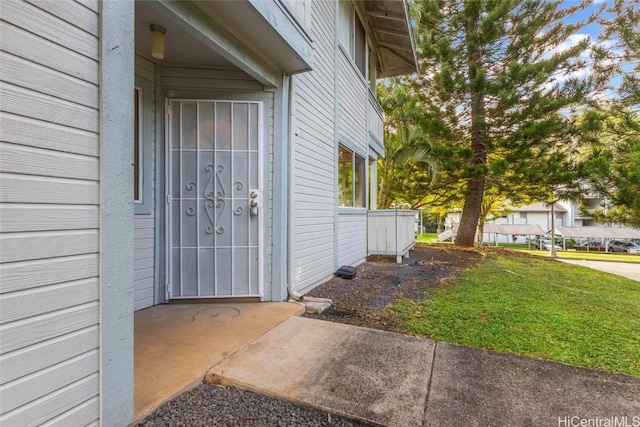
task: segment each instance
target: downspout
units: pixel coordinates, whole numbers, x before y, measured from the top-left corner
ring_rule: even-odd
[[[287,217],[287,256],[288,274],[287,289],[289,297],[297,301],[303,301],[303,294],[296,292],[293,288],[295,281],[295,268],[293,264],[293,231],[292,222],[294,217],[293,198],[294,194],[293,189],[293,181],[294,175],[293,170],[294,144],[293,146],[295,127],[293,110],[294,104],[294,75],[289,75],[288,100],[288,131],[287,135],[288,153],[287,168],[288,166],[287,191],[288,196]]]

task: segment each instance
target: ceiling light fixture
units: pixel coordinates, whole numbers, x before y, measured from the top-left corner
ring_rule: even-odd
[[[166,31],[164,27],[159,25],[153,24],[150,25],[151,35],[151,54],[153,58],[158,59],[164,59],[165,47],[165,35]]]

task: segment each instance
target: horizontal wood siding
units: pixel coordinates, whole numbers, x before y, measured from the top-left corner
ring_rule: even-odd
[[[327,1],[312,1],[311,31],[315,46],[313,71],[294,76],[294,98],[293,125],[297,131],[293,138],[292,178],[293,194],[292,207],[293,215],[292,219],[293,235],[291,250],[293,274],[293,288],[298,291],[305,291],[329,277],[334,271],[334,255],[335,251],[334,232],[335,207],[336,203],[335,162],[335,78],[334,74],[335,50],[334,3]]]
[[[0,129],[0,286],[0,425],[89,425],[99,420],[99,194],[99,18],[96,1],[88,5],[80,1],[63,2],[30,0],[2,2],[0,9]]]
[[[339,215],[339,231],[338,241],[339,265],[354,265],[364,260],[367,255],[367,216],[366,212],[361,215],[347,214],[349,215]]]
[[[343,142],[347,142],[353,145],[351,148],[355,148],[362,156],[366,155],[368,146],[368,132],[367,111],[369,103],[368,96],[368,90],[359,73],[355,67],[341,50],[338,54],[339,61],[338,96],[339,108],[338,113],[339,135],[348,140]]]
[[[149,214],[139,214],[135,216],[134,227],[134,310],[143,309],[154,305],[155,285],[155,189],[155,169],[156,165],[155,140],[155,114],[156,104],[155,93],[153,93],[151,109],[153,109],[151,116],[154,120],[151,124],[143,123],[143,126],[151,126],[150,130],[152,150],[152,170],[143,172],[145,179],[150,178],[150,182],[145,182],[144,185],[152,185],[150,204],[151,210]],[[140,55],[135,56],[135,75],[151,83],[153,88],[155,83],[155,64]],[[150,107],[143,104],[143,108]],[[148,194],[142,190],[143,195]]]
[[[215,69],[187,67],[170,67],[168,66],[163,68],[163,87],[168,90],[172,89],[177,90],[208,90],[247,91],[261,91],[265,88],[258,82],[250,76],[239,69],[235,68],[219,68]]]

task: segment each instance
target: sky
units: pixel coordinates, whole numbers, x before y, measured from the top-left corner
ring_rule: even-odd
[[[595,22],[582,28],[566,42],[565,46],[569,47],[587,36],[588,36],[593,44],[604,44],[598,40],[603,28],[599,23]],[[592,14],[598,11],[602,6],[609,7],[612,5],[612,0],[595,0],[589,7],[582,11],[567,19],[567,23],[575,23],[581,20],[585,20]],[[577,0],[564,0],[562,6],[567,7],[574,6],[580,2]],[[611,81],[614,87],[618,86],[621,80],[621,76],[615,76]],[[589,66],[577,73],[581,77],[590,74]],[[611,14],[605,11],[601,17],[611,17]],[[630,72],[632,68],[630,65],[622,68]],[[585,53],[583,59],[588,60],[588,53]],[[611,44],[605,42],[604,47]]]

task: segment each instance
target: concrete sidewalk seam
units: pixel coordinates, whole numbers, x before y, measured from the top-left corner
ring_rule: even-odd
[[[436,354],[438,350],[439,341],[434,341],[434,347],[432,357],[431,366],[429,372],[429,378],[428,382],[427,391],[423,405],[424,410],[422,420],[423,427],[425,424],[428,411],[429,399],[431,391],[432,385],[433,373],[435,365]]]

